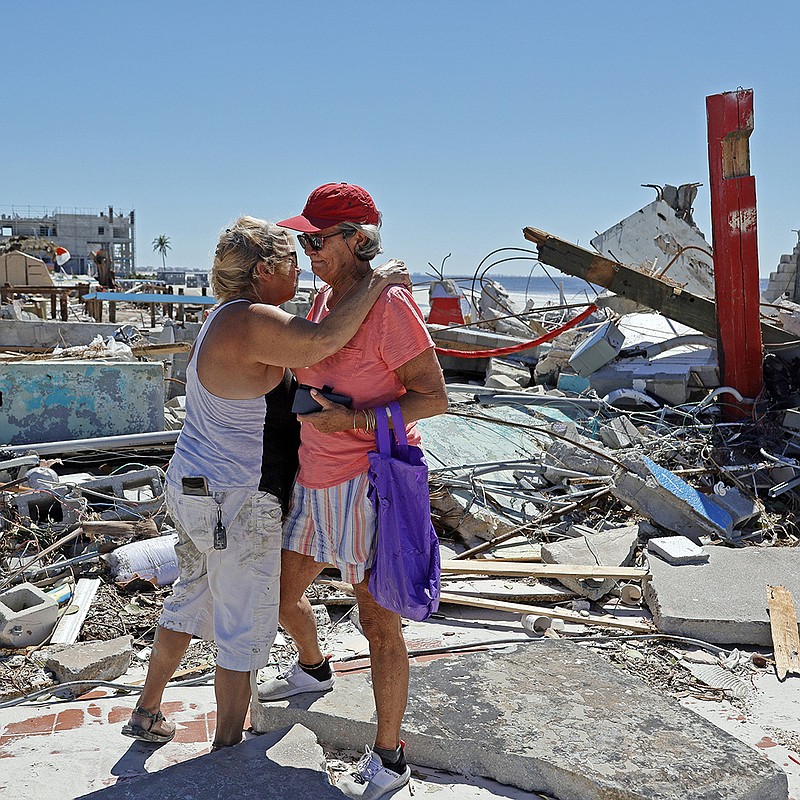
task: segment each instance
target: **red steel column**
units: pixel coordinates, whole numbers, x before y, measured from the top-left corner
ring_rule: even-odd
[[[753,90],[736,90],[706,97],[713,244],[718,337],[718,354],[722,384],[733,387],[751,401],[761,392],[763,381],[755,179],[750,173],[749,137],[753,130]],[[750,413],[751,405],[743,404],[738,408],[731,408],[726,416],[736,418]]]

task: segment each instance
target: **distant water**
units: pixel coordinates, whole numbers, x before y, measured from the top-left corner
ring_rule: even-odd
[[[592,285],[581,279],[564,275],[553,269],[552,277],[539,274],[530,276],[510,275],[497,275],[490,273],[487,277],[504,287],[512,299],[522,309],[528,300],[532,300],[537,308],[542,306],[559,304],[561,292],[569,304],[586,304],[592,302],[594,298],[602,289]],[[428,309],[428,286],[433,279],[430,275],[412,274],[415,300],[424,311]],[[472,277],[445,276],[456,281],[468,297],[473,289]],[[476,301],[480,297],[481,286],[479,282],[475,282],[474,289]],[[769,281],[763,277],[759,282],[762,293]],[[301,285],[310,287],[313,283],[301,279]]]
[[[591,303],[600,289],[580,279],[556,273],[552,278],[545,275],[520,276],[498,275],[491,274],[487,277],[504,287],[514,302],[522,309],[528,300],[532,300],[536,307],[559,304],[562,292],[567,304]],[[412,274],[415,298],[421,307],[428,307],[427,288],[432,279],[429,275]],[[452,277],[469,297],[473,288],[473,281],[471,276],[467,278]],[[481,283],[476,281],[474,287],[476,302],[480,295]]]

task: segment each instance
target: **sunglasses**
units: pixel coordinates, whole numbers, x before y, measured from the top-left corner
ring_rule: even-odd
[[[341,235],[346,237],[352,233],[348,230],[343,230],[323,236],[300,234],[297,238],[300,245],[304,250],[320,251],[324,246],[326,239]]]

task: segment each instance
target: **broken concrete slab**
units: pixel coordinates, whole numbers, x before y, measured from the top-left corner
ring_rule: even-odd
[[[41,651],[45,658],[43,666],[54,674],[59,683],[82,682],[79,686],[71,687],[70,691],[76,696],[87,691],[101,681],[112,681],[125,673],[130,665],[133,654],[131,635],[124,635],[110,640],[85,642],[66,646],[54,646]]]
[[[114,785],[83,796],[83,800],[136,800],[157,796],[160,800],[186,800],[190,798],[234,798],[238,800],[295,800],[312,796],[321,800],[342,800],[343,794],[330,784],[324,765],[324,756],[314,734],[299,725],[263,736],[251,738],[236,746],[176,764],[145,776],[122,780]],[[132,745],[138,749],[147,745]]]
[[[619,471],[615,476],[613,494],[664,528],[687,536],[700,545],[700,537],[709,535],[730,540],[738,538],[733,533],[733,522],[729,513],[714,502],[712,498],[700,492],[672,472],[660,466],[645,456],[627,458],[624,463],[631,468],[630,472]]]
[[[733,521],[729,513],[715,502],[713,498],[700,492],[674,473],[660,466],[647,457],[637,453],[623,454],[609,450],[594,442],[587,446],[579,447],[562,439],[548,447],[545,462],[549,465],[569,465],[572,470],[595,475],[613,477],[612,494],[664,528],[689,537],[699,545],[701,536],[714,536],[737,542],[739,536],[733,532]],[[544,473],[545,478],[555,483],[560,480],[558,469],[548,466]]]
[[[719,546],[705,546],[704,550],[710,558],[706,564],[673,566],[659,559],[650,559],[651,580],[645,586],[645,599],[657,626],[664,633],[685,636],[719,644],[751,644],[772,647],[766,589],[766,585],[784,585],[796,596],[800,596],[800,551],[795,548],[745,548],[735,549]]]
[[[418,425],[425,444],[426,457],[432,474],[447,467],[464,469],[464,465],[507,461],[532,460],[542,448],[536,435],[522,427],[517,428],[483,419],[454,418],[448,415],[441,415],[418,421]],[[531,425],[531,416],[522,411],[509,407],[499,407],[490,411],[485,409],[484,414],[492,413],[500,419],[526,426]]]
[[[639,533],[638,526],[632,525],[583,535],[561,542],[543,544],[541,550],[542,562],[554,564],[579,564],[617,566],[629,565],[633,560]],[[612,579],[586,579],[558,578],[559,582],[576,593],[591,600],[598,600],[609,592],[615,585],[616,581]]]
[[[402,730],[410,763],[489,777],[528,791],[541,792],[566,800],[661,799],[787,800],[787,776],[755,751],[650,688],[640,679],[622,672],[602,656],[574,643],[543,638],[506,649],[447,656],[412,665],[410,701]],[[253,729],[266,732],[300,723],[314,730],[324,744],[356,750],[374,739],[375,719],[371,682],[366,671],[341,672],[332,691],[324,695],[299,695],[289,700],[250,706]]]
[[[648,540],[648,551],[660,557],[669,563],[675,565],[707,562],[709,557],[703,548],[697,545],[685,536],[671,536],[667,537],[656,537]]]

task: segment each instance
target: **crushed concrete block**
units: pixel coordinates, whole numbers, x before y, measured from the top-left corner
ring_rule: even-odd
[[[110,640],[78,643],[64,647],[56,646],[46,649],[44,667],[51,671],[60,683],[80,681],[84,682],[80,686],[71,688],[72,693],[76,696],[85,692],[96,685],[96,681],[113,681],[128,670],[133,654],[131,635],[125,635]]]
[[[114,504],[114,516],[140,520],[144,514],[154,514],[162,508],[164,488],[161,469],[148,467],[144,469],[100,477],[93,477],[74,486],[75,476],[70,476],[70,484],[57,484],[44,491],[32,491],[19,494],[13,501],[20,516],[36,521],[60,522],[65,525],[75,524],[88,503],[110,503],[109,498],[116,498],[119,502]],[[135,512],[126,507],[126,500],[135,501]]]
[[[555,543],[542,544],[541,555],[543,563],[615,566],[629,565],[632,561],[638,537],[638,527],[634,525],[586,535]],[[576,593],[591,600],[597,600],[607,594],[615,586],[614,579],[586,579],[558,578],[560,583]]]
[[[42,644],[55,627],[58,616],[58,604],[56,600],[31,583],[23,583],[0,594],[0,646],[10,648],[22,648]]]
[[[699,492],[672,472],[657,465],[651,459],[634,453],[622,455],[593,443],[593,453],[563,441],[558,441],[549,446],[546,455],[546,462],[560,467],[567,465],[572,469],[594,475],[613,476],[612,494],[660,526],[689,537],[699,545],[701,536],[723,537],[729,541],[738,541],[738,535],[733,532],[733,521],[729,513],[718,505],[712,498]],[[546,469],[543,476],[554,483],[561,481],[558,472]],[[623,463],[625,467],[620,467],[617,462]]]
[[[553,466],[557,468],[568,468],[577,472],[600,476],[612,476],[615,469],[614,461],[616,458],[612,451],[608,450],[593,441],[592,446],[593,452],[584,449],[562,440],[551,442],[546,451],[544,458],[547,466]],[[561,482],[563,477],[558,471],[546,468],[543,474],[546,480],[552,483],[557,484]]]
[[[709,557],[705,551],[685,536],[652,537],[648,542],[648,551],[655,554],[671,564],[679,564],[702,563],[708,561]]]
[[[271,737],[275,743],[267,741],[266,757],[277,765],[283,767],[291,767],[297,769],[308,769],[320,773],[326,773],[326,762],[324,754],[313,732],[300,725],[294,725],[274,741],[275,737]]]
[[[494,388],[514,390],[520,390],[520,384],[512,378],[506,375],[498,374],[487,377],[485,384],[485,388]]]
[[[745,495],[737,487],[721,487],[720,492],[716,488],[712,500],[731,515],[734,527],[741,525],[759,516],[760,509],[757,503]]]
[[[486,378],[485,387],[492,387],[498,385],[490,383],[490,380],[496,379],[502,377],[511,379],[514,384],[509,384],[509,388],[518,389],[519,387],[526,388],[531,385],[531,372],[529,366],[522,366],[515,364],[496,358],[490,358],[488,366],[486,370]]]
[[[598,433],[603,444],[612,449],[619,449],[628,448],[642,440],[642,436],[636,427],[627,416],[620,416],[611,419],[608,423],[600,428]]]
[[[796,597],[800,597],[800,551],[796,548],[731,548],[709,545],[705,550],[710,560],[704,564],[671,565],[659,559],[651,559],[649,565],[652,578],[645,585],[645,600],[653,615],[655,624],[663,632],[720,644],[749,644],[773,647],[768,612],[766,586],[783,585]]]
[[[725,798],[731,800],[787,800],[787,774],[751,748],[614,665],[603,656],[570,641],[539,640],[534,654],[529,646],[444,656],[411,667],[409,704],[403,725],[407,759],[413,764],[490,778],[522,789],[569,800]],[[323,695],[299,695],[286,701],[251,704],[251,723],[256,731],[270,731],[297,723],[313,729],[324,745],[357,750],[375,739],[375,715],[372,685],[369,672],[340,673],[332,691]]]

